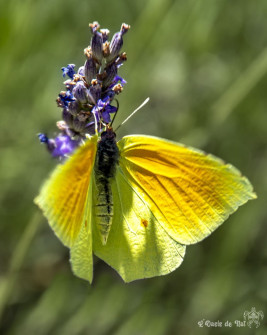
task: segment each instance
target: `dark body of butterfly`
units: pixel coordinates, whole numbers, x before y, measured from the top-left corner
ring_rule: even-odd
[[[111,181],[114,177],[116,172],[116,165],[118,164],[119,156],[119,150],[116,143],[116,135],[112,129],[109,128],[101,134],[101,138],[97,146],[97,150],[94,168],[97,194],[96,195],[96,202],[95,206],[96,222],[99,228],[103,243],[105,244],[107,240],[108,234],[112,223],[113,213],[114,215],[113,206],[113,199],[111,187]]]

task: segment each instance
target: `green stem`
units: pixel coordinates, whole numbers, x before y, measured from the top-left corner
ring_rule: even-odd
[[[221,97],[212,107],[212,116],[211,124],[215,126],[221,125],[235,108],[246,96],[256,85],[267,72],[267,47],[261,53],[241,75],[237,79]]]
[[[24,260],[33,239],[38,229],[40,220],[40,215],[39,211],[33,215],[16,247],[12,256],[9,269],[7,275],[2,280],[0,287],[0,322],[2,317],[3,313],[13,291],[18,276]]]

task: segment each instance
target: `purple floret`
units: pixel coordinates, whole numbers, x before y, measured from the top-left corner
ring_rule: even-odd
[[[69,77],[69,78],[73,79],[75,72],[74,70],[75,64],[68,64],[67,67],[62,67],[61,69],[63,72],[63,76],[64,78],[67,74]]]
[[[75,148],[79,145],[79,141],[73,140],[67,135],[60,135],[55,138],[55,147],[53,151],[51,152],[53,157],[62,157],[71,153],[72,153]]]

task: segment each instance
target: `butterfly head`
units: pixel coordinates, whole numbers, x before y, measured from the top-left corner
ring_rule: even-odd
[[[101,134],[101,141],[108,140],[112,140],[112,141],[116,139],[116,133],[114,132],[112,127],[108,124],[107,126],[106,124],[106,128]]]

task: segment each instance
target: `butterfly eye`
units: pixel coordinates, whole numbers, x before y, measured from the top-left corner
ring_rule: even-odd
[[[116,134],[113,130],[112,127],[111,127],[108,125],[106,125],[106,130],[101,133],[101,138],[102,140],[106,139],[110,140],[110,139],[112,140],[116,138]]]
[[[103,131],[101,134],[101,139],[105,138],[107,134],[107,131]]]

